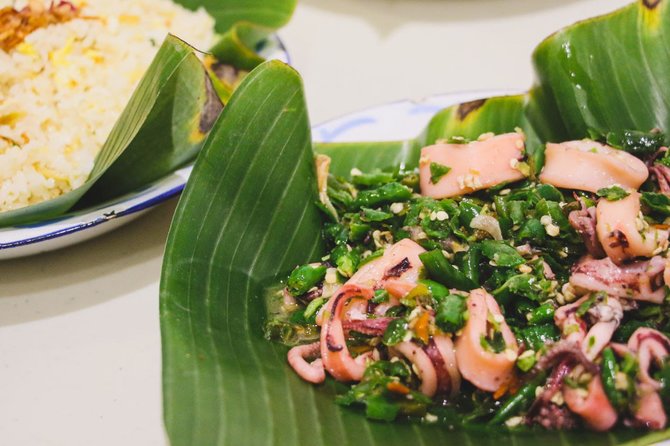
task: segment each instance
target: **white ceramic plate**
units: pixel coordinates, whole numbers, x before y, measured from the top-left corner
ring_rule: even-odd
[[[95,207],[67,214],[57,218],[42,222],[0,229],[0,260],[27,256],[57,249],[84,241],[105,233],[133,220],[156,205],[180,193],[183,189],[193,166],[186,166],[138,191]],[[278,37],[273,36],[259,53],[268,59],[278,59],[290,63],[289,56],[284,45]]]

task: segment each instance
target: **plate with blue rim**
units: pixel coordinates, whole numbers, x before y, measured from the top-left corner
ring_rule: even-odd
[[[191,163],[136,191],[95,206],[71,212],[53,219],[10,227],[0,228],[0,260],[24,257],[54,250],[73,245],[93,238],[108,232],[134,220],[156,206],[181,193],[193,168]],[[266,59],[277,59],[290,64],[290,58],[284,43],[274,34],[265,43],[259,53]]]

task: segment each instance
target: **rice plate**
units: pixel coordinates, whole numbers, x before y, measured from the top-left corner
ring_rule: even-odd
[[[0,212],[9,211],[51,199],[82,185],[92,169],[96,156],[168,32],[176,35],[197,48],[208,49],[215,43],[214,20],[203,8],[193,12],[168,0],[93,0],[49,3],[40,1],[22,2],[0,0]],[[41,20],[33,31],[30,26],[35,20],[20,16],[25,38],[11,42],[11,37],[21,36],[17,29],[9,28],[2,13],[28,12]]]

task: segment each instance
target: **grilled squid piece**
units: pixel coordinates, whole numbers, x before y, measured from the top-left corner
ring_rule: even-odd
[[[607,344],[618,327],[623,317],[623,309],[620,302],[616,298],[605,296],[595,296],[597,300],[586,314],[593,324],[587,332],[587,322],[577,314],[580,306],[593,296],[587,295],[573,303],[563,306],[557,309],[554,316],[556,325],[561,328],[564,338],[568,342],[577,342],[588,361],[593,361]]]
[[[637,355],[639,367],[638,374],[638,384],[637,389],[639,397],[636,406],[636,410],[634,414],[636,422],[650,429],[663,429],[667,423],[667,418],[662,401],[658,392],[661,388],[661,384],[650,376],[650,368],[654,363],[660,366],[670,353],[670,340],[664,335],[656,330],[648,328],[638,328],[630,338],[627,346],[629,351],[633,352]]]
[[[580,305],[586,301],[589,297],[588,295],[581,298],[575,302],[567,305],[562,306],[555,310],[554,317],[555,324],[561,329],[562,335],[564,340],[569,343],[576,343],[581,345],[582,341],[586,338],[587,328],[586,322],[581,318],[577,316],[577,311]]]
[[[581,237],[589,254],[596,258],[601,258],[605,256],[605,253],[597,237],[596,220],[596,208],[593,206],[587,208],[583,200],[578,198],[582,209],[571,211],[568,217],[570,225],[574,228]]]
[[[524,175],[515,167],[523,156],[524,142],[525,136],[519,133],[508,133],[465,144],[437,144],[422,148],[419,171],[421,194],[433,198],[444,198],[464,195],[478,190],[485,189],[504,182],[511,182],[523,179]],[[449,172],[435,181],[431,174],[430,163],[436,163],[450,168]]]
[[[426,251],[415,242],[409,239],[403,239],[387,248],[382,256],[363,265],[343,286],[351,285],[373,289],[386,289],[391,296],[390,302],[379,306],[386,309],[398,304],[397,298],[401,298],[411,291],[417,285],[422,264],[418,255]],[[346,307],[347,314],[359,319],[367,318],[367,302],[359,299],[348,303]],[[316,318],[317,325],[323,325],[323,313],[327,306],[323,306]],[[380,310],[374,313],[381,315],[385,313]]]
[[[289,364],[300,377],[306,381],[316,384],[322,383],[325,379],[325,373],[322,360],[318,358],[308,363],[307,358],[320,355],[320,342],[315,342],[314,344],[302,345],[291,348],[288,353],[288,360]]]
[[[409,239],[403,239],[387,248],[382,257],[371,261],[362,266],[346,283],[377,289],[384,288],[394,297],[403,297],[417,285],[422,264],[418,255],[426,251],[415,242]]]
[[[607,345],[610,341],[614,333],[619,326],[624,312],[621,303],[615,298],[606,296],[604,297],[597,297],[598,301],[588,312],[589,317],[595,322],[587,334],[582,344],[582,349],[588,359],[594,360]]]
[[[446,335],[435,335],[432,340],[440,354],[449,377],[450,395],[453,396],[457,394],[460,388],[461,378],[457,365],[456,352],[454,345],[450,337]]]
[[[666,261],[658,255],[649,260],[633,262],[618,267],[609,257],[602,259],[595,259],[590,256],[583,256],[573,268],[570,278],[570,283],[577,288],[589,291],[603,291],[612,296],[651,302],[661,304],[666,295],[663,286],[663,276],[666,266]]]
[[[629,189],[637,190],[647,178],[649,174],[647,167],[641,160],[630,154],[590,140],[564,142],[559,144],[550,143],[546,145],[545,155],[546,159],[544,168],[539,177],[540,181],[561,188],[583,190],[595,193],[600,189],[617,184]]]
[[[565,385],[563,391],[565,402],[571,411],[579,415],[590,428],[597,431],[605,431],[611,428],[617,422],[617,413],[609,401],[605,393],[600,377],[596,374],[590,382],[585,393],[583,389],[575,389]]]
[[[640,194],[632,190],[629,195],[621,200],[611,201],[604,199],[599,200],[596,211],[596,227],[598,238],[607,255],[615,264],[620,265],[626,261],[638,257],[652,257],[659,246],[667,244],[668,232],[664,230],[658,230],[651,227],[641,218]]]
[[[494,392],[511,376],[518,351],[518,346],[514,335],[506,323],[499,307],[494,298],[482,289],[476,289],[471,292],[467,302],[469,318],[461,334],[456,341],[456,357],[459,371],[463,377],[482,390]],[[493,324],[488,319],[493,319],[498,326],[506,346],[505,350],[498,353],[489,350],[482,346],[482,338],[488,336]]]
[[[360,381],[363,376],[366,366],[367,354],[361,355],[354,359],[347,348],[344,328],[342,319],[345,306],[350,299],[361,299],[368,300],[375,296],[372,288],[365,288],[350,284],[344,284],[324,306],[325,310],[322,314],[322,325],[320,341],[321,356],[325,370],[336,379],[340,381]]]
[[[660,366],[664,360],[670,353],[670,341],[665,335],[654,329],[642,327],[637,329],[630,338],[628,342],[628,349],[637,354],[639,365],[639,381],[646,384],[655,390],[661,389],[661,384],[650,376],[649,371],[650,367],[655,363]]]
[[[423,349],[413,342],[405,341],[393,347],[395,351],[399,352],[412,363],[413,369],[421,381],[419,391],[429,397],[435,396],[438,386],[438,377],[434,365],[429,356]]]
[[[657,430],[663,429],[667,423],[667,417],[662,400],[658,392],[645,384],[638,385],[638,392],[640,396],[637,402],[637,409],[634,414],[635,421],[646,428]]]

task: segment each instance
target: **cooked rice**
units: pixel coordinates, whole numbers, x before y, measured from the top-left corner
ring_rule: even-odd
[[[96,156],[141,77],[151,62],[168,31],[199,48],[208,49],[215,41],[214,22],[204,9],[192,12],[167,0],[86,0],[72,3],[81,8],[81,18],[35,30],[19,45],[8,53],[0,49],[0,212],[19,208],[58,196],[83,184],[92,168]],[[27,2],[0,1],[0,7],[13,6],[20,10]]]

